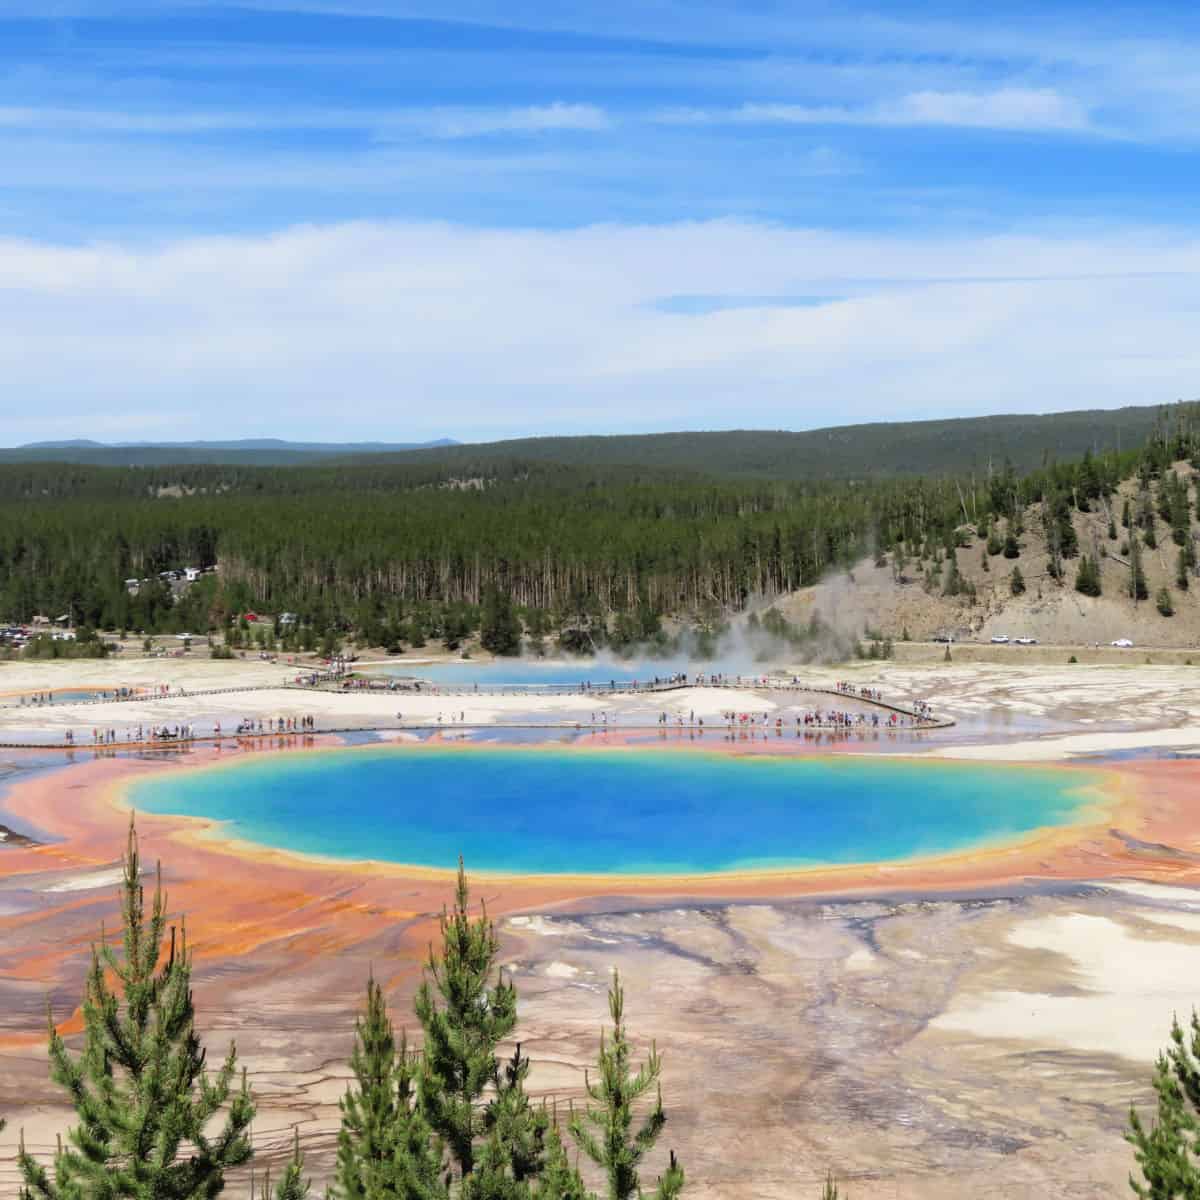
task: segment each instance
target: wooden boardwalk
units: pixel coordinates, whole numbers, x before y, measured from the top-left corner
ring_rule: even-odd
[[[701,683],[678,680],[596,687],[576,685],[482,685],[478,688],[428,689],[418,694],[458,698],[485,695],[577,695],[581,698],[654,695],[696,689],[820,695],[873,707],[908,718],[912,723],[901,727],[847,724],[841,722],[758,724],[747,727],[736,721],[655,723],[630,721],[602,723],[569,719],[560,721],[466,722],[403,721],[357,725],[327,724],[304,730],[265,729],[242,733],[200,734],[184,737],[125,739],[103,742],[40,742],[0,740],[0,749],[98,752],[124,750],[164,750],[208,744],[288,742],[307,737],[414,732],[419,733],[462,731],[517,730],[575,733],[706,733],[776,732],[780,735],[833,732],[848,734],[899,731],[919,732],[953,727],[953,719],[928,715],[911,706],[879,697],[766,677],[740,678]],[[63,705],[95,706],[154,701],[175,701],[221,695],[275,691],[352,696],[383,691],[400,697],[413,694],[410,690],[282,683],[67,701]],[[31,712],[56,705],[6,705],[10,708],[27,708]]]

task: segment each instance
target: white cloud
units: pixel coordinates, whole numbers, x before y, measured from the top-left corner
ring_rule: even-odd
[[[153,113],[147,112],[101,111],[52,107],[0,105],[0,129],[85,133],[154,134],[239,131],[278,127],[267,118],[246,113],[212,112]]]
[[[1006,88],[986,93],[922,91],[907,95],[890,111],[884,105],[884,113],[893,123],[945,125],[1021,130],[1079,130],[1088,126],[1088,115],[1084,105],[1051,89]]]
[[[867,106],[809,105],[786,103],[748,103],[731,109],[673,109],[660,112],[655,118],[665,124],[761,124],[908,126],[951,126],[1005,130],[1054,131],[1082,131],[1090,128],[1086,106],[1051,89],[1010,87],[986,92],[919,90]]]
[[[138,424],[179,437],[275,433],[318,438],[516,435],[533,432],[750,426],[803,428],[847,421],[1158,402],[1192,394],[1200,365],[1194,334],[1200,237],[1167,231],[953,238],[845,233],[715,222],[649,227],[593,227],[561,232],[472,229],[440,224],[364,224],[289,229],[270,236],[188,239],[152,247],[112,244],[64,247],[12,240],[0,242],[0,367],[9,401],[0,415],[0,443],[64,433],[135,436]],[[812,307],[753,305],[691,314],[657,309],[654,301],[674,296],[843,296]]]
[[[501,109],[433,109],[417,118],[416,127],[436,137],[451,138],[471,137],[495,133],[535,133],[570,130],[581,131],[600,131],[609,128],[610,120],[602,109],[594,105],[557,103],[546,105]],[[395,123],[401,126],[406,122],[398,117]]]
[[[597,105],[556,102],[542,105],[492,108],[453,107],[372,109],[310,109],[213,111],[142,111],[96,110],[32,106],[0,106],[0,129],[27,130],[65,134],[180,135],[297,130],[369,130],[384,138],[405,135],[451,139],[506,133],[529,134],[556,131],[600,131],[610,127],[609,116]]]

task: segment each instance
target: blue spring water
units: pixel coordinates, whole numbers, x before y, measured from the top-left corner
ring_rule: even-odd
[[[49,695],[53,703],[65,703],[81,701],[89,701],[106,694],[101,689],[55,689],[51,691],[28,692],[23,694],[26,703],[32,704],[35,697],[39,698]]]
[[[656,677],[665,677],[681,670],[693,672],[706,669],[704,665],[694,666],[660,663],[620,665],[583,660],[577,663],[566,661],[543,662],[525,659],[499,659],[490,662],[425,665],[396,663],[380,667],[372,667],[364,673],[377,677],[420,680],[446,687],[470,687],[476,684],[492,686],[576,686],[588,682],[598,686],[615,683],[645,682]]]
[[[1012,840],[1041,827],[1071,823],[1098,795],[1101,772],[873,758],[734,755],[694,751],[388,746],[257,757],[210,769],[165,774],[132,784],[128,800],[136,809],[217,819],[227,835],[264,845],[337,858],[452,868],[461,853],[471,870],[523,874],[669,874],[892,861]]]

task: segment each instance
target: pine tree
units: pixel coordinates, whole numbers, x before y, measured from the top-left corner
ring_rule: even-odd
[[[1004,540],[1003,549],[1003,556],[1009,559],[1017,559],[1020,555],[1020,546],[1014,533],[1009,532]]]
[[[1129,558],[1131,572],[1129,586],[1129,593],[1135,602],[1148,598],[1148,589],[1142,564],[1141,550],[1135,537],[1130,539]]]
[[[485,1131],[485,1116],[478,1110],[485,1091],[500,1084],[496,1046],[513,1031],[516,1021],[516,991],[502,976],[491,982],[500,944],[484,907],[476,920],[469,913],[469,891],[460,859],[454,908],[441,916],[442,951],[436,956],[431,947],[426,975],[415,997],[415,1011],[424,1031],[423,1057],[417,1083],[420,1109],[435,1134],[443,1140],[458,1178],[465,1181],[475,1170],[477,1137]]]
[[[530,1065],[528,1057],[523,1056],[519,1042],[512,1057],[506,1064],[497,1082],[495,1096],[485,1111],[483,1124],[489,1145],[489,1159],[500,1168],[500,1180],[481,1195],[508,1194],[504,1180],[511,1180],[516,1187],[513,1191],[517,1194],[540,1174],[544,1166],[545,1141],[550,1121],[544,1109],[533,1109],[524,1088]],[[464,1197],[472,1193],[469,1186],[464,1192]],[[468,1182],[475,1183],[479,1172]]]
[[[304,1159],[300,1147],[298,1129],[294,1133],[293,1153],[274,1192],[274,1200],[305,1200],[310,1190],[310,1181],[303,1174]]]
[[[1193,1200],[1200,1195],[1200,1150],[1196,1141],[1200,1135],[1200,1018],[1193,1012],[1188,1038],[1176,1019],[1172,1022],[1170,1046],[1157,1059],[1154,1078],[1157,1106],[1156,1120],[1147,1128],[1132,1107],[1126,1140],[1132,1145],[1141,1179],[1130,1176],[1131,1187],[1142,1200]]]
[[[382,991],[372,975],[368,980],[365,1011],[356,1021],[355,1044],[350,1063],[354,1081],[341,1101],[341,1117],[334,1182],[330,1193],[333,1200],[389,1200],[413,1197],[434,1198],[446,1195],[441,1180],[442,1154],[416,1104],[415,1081],[418,1068],[403,1034],[398,1048]]]
[[[1012,596],[1017,596],[1023,594],[1026,590],[1026,584],[1020,571],[1019,567],[1014,566],[1013,570],[1010,577],[1010,588]]]
[[[1102,595],[1102,588],[1100,572],[1098,563],[1089,556],[1085,555],[1081,558],[1077,571],[1075,585],[1077,592],[1094,597]]]
[[[1056,525],[1056,530],[1059,552],[1063,558],[1074,558],[1078,553],[1078,537],[1074,527],[1069,508],[1064,499],[1060,505],[1060,510],[1057,516]]]
[[[630,1061],[631,1050],[625,1028],[623,1008],[624,997],[618,974],[614,971],[608,999],[613,1028],[609,1039],[602,1034],[598,1061],[599,1082],[587,1081],[586,1090],[594,1104],[589,1104],[583,1117],[575,1116],[570,1123],[570,1133],[584,1153],[606,1173],[608,1200],[628,1200],[641,1195],[639,1167],[646,1153],[654,1147],[666,1122],[660,1087],[661,1062],[654,1047],[643,1066],[634,1075]],[[683,1191],[684,1174],[671,1151],[668,1168],[659,1179],[654,1195],[655,1200],[672,1200]],[[634,1133],[635,1110],[651,1088],[656,1088],[656,1099]]]
[[[1172,599],[1168,587],[1161,587],[1156,595],[1156,608],[1160,615],[1167,617],[1174,615],[1174,608]]]
[[[516,613],[510,595],[493,587],[488,589],[484,599],[480,629],[480,640],[483,648],[496,655],[511,656],[520,654],[522,629],[520,620]]]
[[[556,1125],[552,1125],[546,1136],[546,1154],[537,1194],[539,1200],[594,1200],[586,1190],[578,1170],[570,1164],[561,1136]]]
[[[947,554],[947,563],[944,575],[942,596],[958,596],[962,590],[962,581],[955,556],[952,551]]]
[[[1187,591],[1190,585],[1188,553],[1186,547],[1181,547],[1177,555],[1176,584],[1181,590]]]
[[[530,1061],[522,1056],[520,1043],[496,1084],[496,1094],[484,1113],[485,1140],[476,1160],[474,1171],[464,1181],[460,1200],[531,1200],[546,1194],[540,1187],[535,1191],[545,1169],[545,1144],[551,1120],[544,1108],[533,1109],[523,1088]]]
[[[81,1058],[73,1057],[50,1021],[51,1078],[69,1092],[79,1120],[55,1156],[52,1175],[21,1147],[19,1158],[26,1200],[207,1200],[223,1190],[225,1171],[249,1161],[252,1152],[247,1133],[255,1108],[243,1074],[236,1088],[236,1051],[233,1044],[215,1078],[205,1071],[205,1053],[196,1032],[190,983],[191,961],[184,930],[170,929],[170,945],[164,961],[162,951],[167,932],[166,902],[159,873],[147,918],[136,834],[132,821],[122,867],[123,954],[102,941],[93,951],[83,1007],[84,1047]],[[224,1110],[224,1118],[215,1134],[211,1122]]]

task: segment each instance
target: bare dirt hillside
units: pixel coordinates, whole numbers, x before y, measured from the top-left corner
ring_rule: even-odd
[[[1138,646],[1200,647],[1200,576],[1193,567],[1186,590],[1177,582],[1179,548],[1166,521],[1154,517],[1154,548],[1144,545],[1144,534],[1123,527],[1121,518],[1126,498],[1137,512],[1137,483],[1130,480],[1107,502],[1094,502],[1090,512],[1073,512],[1072,519],[1079,545],[1079,556],[1063,560],[1063,581],[1052,578],[1041,505],[1031,505],[1023,514],[1017,559],[991,553],[974,526],[963,525],[954,555],[963,586],[957,595],[947,593],[948,558],[939,550],[940,561],[912,558],[900,565],[891,552],[880,561],[865,559],[853,568],[777,601],[776,606],[792,621],[806,621],[814,611],[850,633],[874,629],[893,639],[927,640],[946,633],[958,640],[986,641],[997,635],[1034,637],[1042,644],[1091,645],[1128,637]],[[1138,536],[1149,598],[1135,602],[1130,593],[1129,541]],[[1074,585],[1083,554],[1098,563],[1102,594],[1097,597],[1081,594]],[[1175,614],[1162,616],[1155,599],[1165,586]],[[1013,595],[1012,572],[1018,568],[1026,586],[1023,594]],[[1200,553],[1200,525],[1193,514],[1189,536]],[[1174,469],[1194,486],[1195,472],[1182,462]],[[1009,532],[1003,519],[994,527],[1000,540]],[[1118,536],[1109,537],[1110,514]]]

